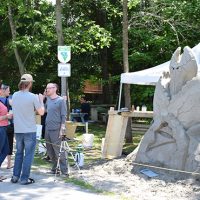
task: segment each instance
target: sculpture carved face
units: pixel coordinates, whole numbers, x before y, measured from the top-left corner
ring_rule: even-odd
[[[180,46],[179,48],[177,48],[172,57],[171,60],[169,70],[170,68],[170,79],[171,77],[170,84],[170,95],[172,96],[178,93],[186,83],[187,81],[191,80],[197,75],[197,71],[198,67],[194,56],[192,52],[191,48],[187,47],[184,48],[184,51],[182,55],[180,55],[181,50]]]

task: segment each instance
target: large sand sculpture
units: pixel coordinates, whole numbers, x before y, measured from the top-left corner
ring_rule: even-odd
[[[152,125],[145,134],[139,146],[136,156],[136,161],[144,163],[148,163],[171,168],[176,169],[192,171],[199,171],[200,167],[200,79],[197,75],[198,67],[194,56],[191,49],[189,47],[185,47],[182,55],[180,55],[181,50],[180,46],[173,54],[170,64],[170,70],[161,77],[156,86],[154,97],[154,116]]]

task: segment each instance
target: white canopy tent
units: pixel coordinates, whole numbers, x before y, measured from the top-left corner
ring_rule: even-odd
[[[129,84],[148,85],[155,85],[161,76],[164,71],[169,71],[169,67],[170,61],[164,63],[148,69],[135,72],[126,73],[122,73],[121,75],[120,84],[120,92],[119,96],[118,111],[120,108],[122,91],[122,86],[125,82],[125,84]],[[198,73],[200,76],[200,43],[191,49],[193,50],[198,66]]]

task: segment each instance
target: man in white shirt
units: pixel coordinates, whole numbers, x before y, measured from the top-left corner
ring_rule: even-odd
[[[25,185],[34,183],[34,180],[29,177],[32,163],[34,158],[34,154],[36,145],[36,125],[35,110],[39,115],[43,115],[44,113],[43,97],[42,94],[36,95],[30,92],[34,80],[30,74],[24,74],[21,78],[20,82],[18,86],[20,91],[13,93],[12,103],[14,123],[14,129],[16,141],[16,146],[17,152],[16,152],[14,165],[13,174],[11,181],[13,183],[17,183],[20,178],[20,184]]]

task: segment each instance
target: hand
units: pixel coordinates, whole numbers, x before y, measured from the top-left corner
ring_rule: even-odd
[[[59,136],[59,138],[62,138],[62,129],[60,129]]]
[[[65,101],[67,101],[67,96],[62,96]]]
[[[66,135],[66,130],[65,126],[62,125],[60,130],[59,137],[60,138],[65,135]]]
[[[40,102],[44,102],[43,101],[45,97],[45,96],[40,93],[39,93],[38,97]]]
[[[12,119],[13,118],[13,114],[8,113],[6,116],[7,116],[7,119]]]

